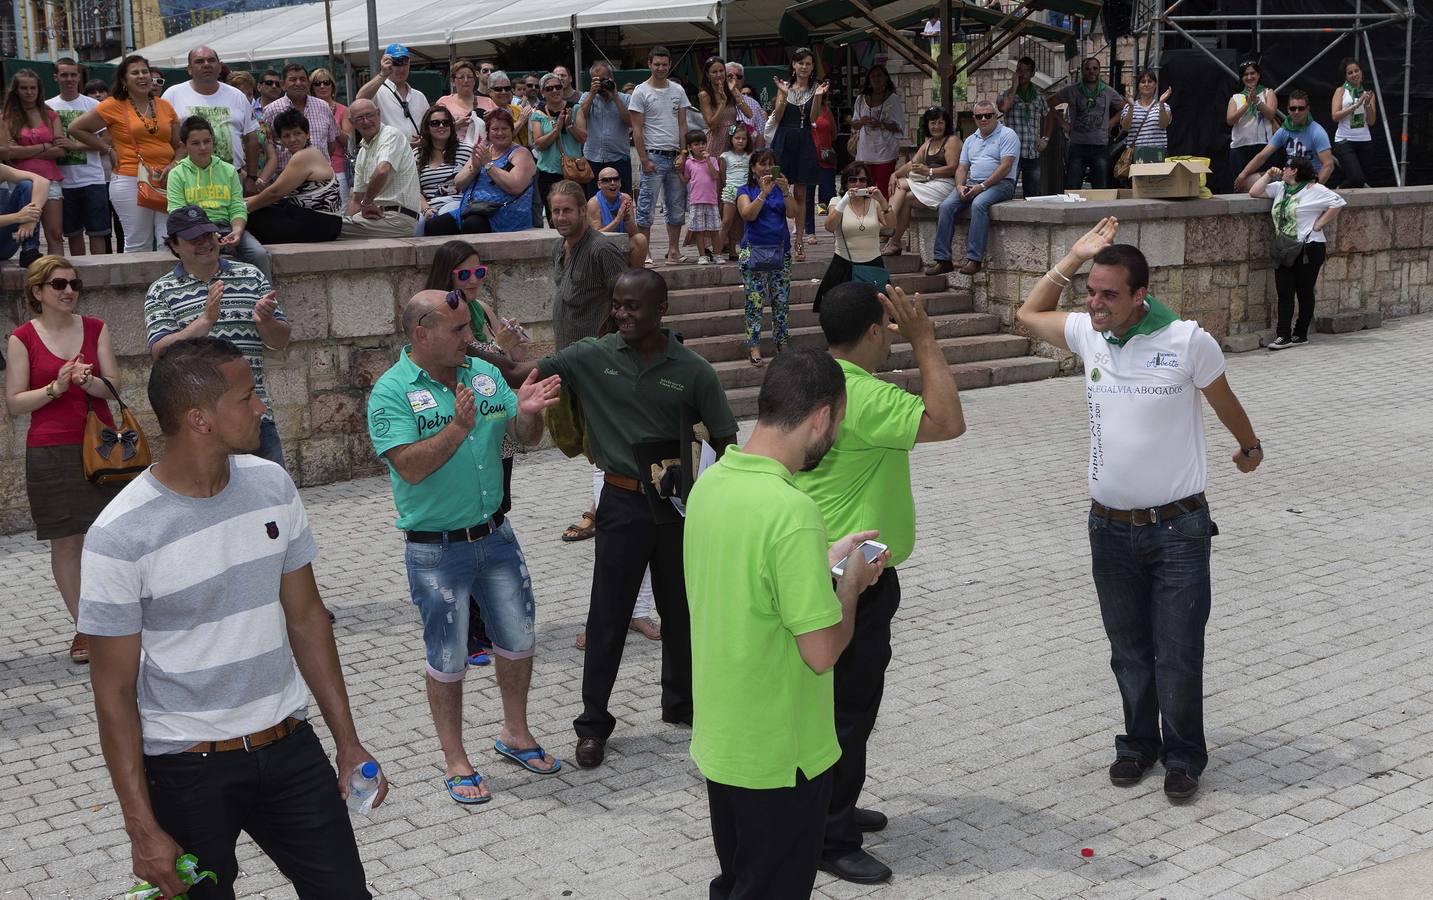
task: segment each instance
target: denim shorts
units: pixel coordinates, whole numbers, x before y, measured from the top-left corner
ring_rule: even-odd
[[[535,603],[528,568],[509,521],[505,520],[497,530],[476,542],[454,541],[443,543],[405,543],[405,559],[412,600],[419,610],[423,625],[428,674],[438,681],[450,682],[462,680],[468,666],[469,598],[476,600],[495,654],[506,659],[522,659],[535,655]]]
[[[62,187],[63,234],[68,238],[84,233],[96,237],[111,235],[111,226],[108,187],[102,183],[80,187]]]

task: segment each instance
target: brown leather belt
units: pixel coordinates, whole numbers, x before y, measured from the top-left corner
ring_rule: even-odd
[[[1139,526],[1158,524],[1162,521],[1199,510],[1207,506],[1206,496],[1202,492],[1156,508],[1145,508],[1129,510],[1112,509],[1092,500],[1091,509],[1096,516],[1113,521],[1133,524]]]
[[[241,750],[251,752],[269,744],[274,743],[294,732],[306,721],[290,716],[273,727],[240,737],[217,741],[207,741],[198,743],[182,751],[188,753],[203,753],[228,752]]]
[[[626,491],[633,492],[640,492],[641,488],[637,480],[629,477],[611,473],[604,473],[603,478],[605,483]]]

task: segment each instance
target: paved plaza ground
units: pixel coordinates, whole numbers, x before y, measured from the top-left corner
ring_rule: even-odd
[[[1214,543],[1214,605],[1208,632],[1206,719],[1212,760],[1195,803],[1175,807],[1164,798],[1158,770],[1137,788],[1112,788],[1105,775],[1121,711],[1091,583],[1085,525],[1085,413],[1080,380],[1063,379],[967,393],[968,435],[912,454],[920,538],[901,574],[904,595],[865,801],[890,815],[891,826],[868,844],[897,873],[889,886],[857,887],[819,876],[815,895],[828,898],[1276,898],[1338,874],[1433,848],[1433,460],[1433,316],[1343,337],[1318,336],[1299,353],[1252,353],[1229,358],[1229,377],[1263,440],[1268,460],[1255,475],[1238,475],[1228,457],[1235,445],[1210,414],[1210,499],[1221,533]],[[473,761],[492,778],[496,801],[470,810],[448,800],[423,690],[421,637],[406,583],[386,478],[303,490],[321,550],[315,571],[330,606],[360,732],[394,784],[386,805],[355,824],[375,896],[455,898],[701,898],[715,869],[704,790],[687,755],[688,734],[658,721],[658,645],[632,634],[614,703],[619,722],[604,767],[539,778],[502,763],[491,751],[499,703],[491,667],[469,672],[466,725]],[[98,748],[87,672],[64,657],[70,635],[41,544],[21,535],[0,540],[0,898],[111,898],[132,884],[128,844]],[[533,730],[554,752],[571,757],[582,656],[572,647],[586,611],[593,544],[562,545],[557,534],[587,505],[589,467],[548,451],[518,459],[513,517],[531,566],[539,608],[540,644],[531,703]],[[295,895],[247,838],[241,845],[240,897]]]

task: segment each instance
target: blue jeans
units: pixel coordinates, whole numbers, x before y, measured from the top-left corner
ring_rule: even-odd
[[[969,203],[962,199],[958,191],[953,191],[938,207],[938,225],[934,241],[934,258],[939,261],[950,261],[954,224],[959,213],[968,205],[971,209],[966,258],[975,261],[981,261],[988,238],[990,206],[1013,198],[1015,188],[1013,179],[1005,178],[993,187],[980,193]]]
[[[511,660],[533,657],[535,644],[535,603],[528,568],[509,521],[505,520],[494,532],[476,541],[453,540],[440,543],[405,542],[405,559],[412,601],[418,607],[423,625],[428,675],[443,683],[461,681],[468,667],[469,601],[475,598],[495,654]]]
[[[648,157],[655,166],[654,173],[642,172],[636,213],[637,223],[640,228],[651,228],[658,191],[663,194],[666,221],[668,225],[680,225],[684,222],[686,207],[686,189],[675,167],[675,157],[653,152]]]
[[[1041,196],[1045,194],[1041,184],[1041,158],[1037,156],[1032,158],[1020,158],[1018,165],[1019,177],[1024,197],[1028,198]]]
[[[1089,181],[1092,189],[1107,189],[1109,185],[1109,146],[1104,144],[1096,145],[1069,143],[1066,150],[1065,188],[1077,190],[1083,185],[1087,169],[1089,174]]]
[[[237,245],[223,247],[221,251],[223,255],[254,266],[260,270],[268,281],[273,285],[272,263],[270,254],[260,241],[246,229],[242,234]]]
[[[32,183],[27,177],[17,182],[0,182],[0,214],[13,215],[31,202]],[[0,228],[0,259],[10,259],[21,248],[38,250],[41,228],[40,223],[36,221],[33,233],[23,241],[17,241],[15,237],[19,223]]]
[[[1125,729],[1115,740],[1116,754],[1185,768],[1197,778],[1208,762],[1202,716],[1204,633],[1210,611],[1210,549],[1212,536],[1218,533],[1207,507],[1144,527],[1110,520],[1091,513],[1088,520],[1093,573],[1105,629],[1111,645],[1111,665],[1122,697]]]
[[[272,420],[262,420],[260,430],[260,445],[254,455],[273,462],[282,467],[286,466],[282,446],[276,425]]]

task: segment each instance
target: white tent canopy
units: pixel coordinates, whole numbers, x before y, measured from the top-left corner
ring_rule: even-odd
[[[624,27],[624,39],[633,44],[670,43],[676,51],[689,40],[713,40],[720,18],[720,0],[548,0],[535,4],[501,0],[478,0],[457,5],[450,0],[376,0],[380,44],[405,43],[418,59],[447,60],[451,51],[463,56],[490,53],[497,42],[528,35],[567,32],[574,28]],[[185,66],[189,51],[200,44],[212,47],[226,63],[241,65],[255,61],[329,54],[323,2],[228,15],[140,49],[154,66]],[[363,64],[369,58],[366,0],[331,0],[333,55]],[[775,34],[783,3],[772,0],[736,0],[728,5],[729,34],[732,38]],[[591,46],[584,48],[583,57],[590,56]]]

